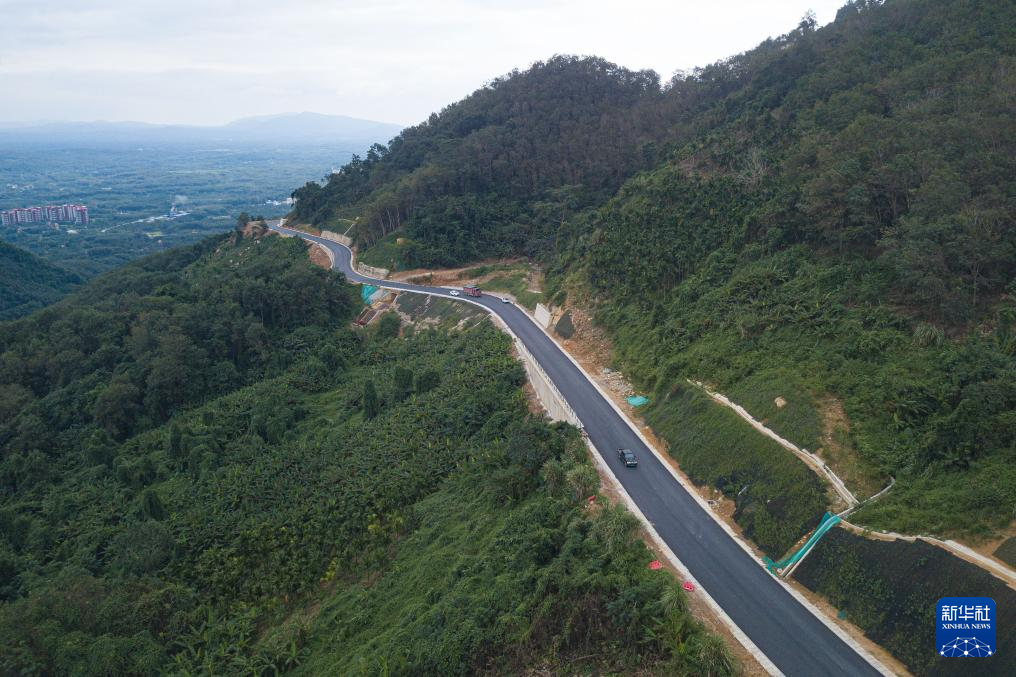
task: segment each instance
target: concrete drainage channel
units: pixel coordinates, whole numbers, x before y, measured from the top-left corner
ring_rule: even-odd
[[[806,449],[801,448],[777,434],[752,416],[749,412],[722,394],[712,391],[701,382],[685,379],[691,384],[700,389],[716,402],[732,410],[750,425],[760,433],[772,439],[784,448],[798,456],[808,467],[827,480],[841,499],[847,506],[848,510],[857,507],[860,502],[849,490],[844,483],[820,457]]]
[[[863,527],[848,522],[846,518],[863,505],[876,500],[888,492],[895,485],[895,478],[891,478],[889,485],[870,497],[860,501],[849,491],[840,477],[817,455],[792,443],[756,419],[744,408],[723,395],[708,388],[702,382],[686,379],[689,383],[700,389],[716,402],[732,410],[760,433],[774,440],[781,446],[797,456],[817,474],[825,478],[848,507],[837,514],[843,527],[857,533],[870,532]],[[1016,571],[996,561],[984,556],[956,541],[939,539],[929,535],[909,535],[884,531],[874,532],[884,539],[912,541],[919,539],[945,549],[959,558],[976,565],[1011,586],[1016,586]],[[792,569],[785,572],[785,576],[792,575]]]

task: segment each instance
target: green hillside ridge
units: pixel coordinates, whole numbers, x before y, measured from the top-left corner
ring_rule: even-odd
[[[695,480],[717,487],[737,501],[736,519],[767,552],[780,555],[819,520],[825,498],[809,470],[737,419],[685,387],[685,378],[700,379],[731,395],[796,443],[817,449],[825,427],[819,402],[834,401],[849,419],[840,442],[867,488],[896,476],[894,489],[851,519],[875,527],[977,539],[1009,526],[1016,503],[1016,341],[1012,332],[1016,313],[1016,166],[1016,8],[1009,2],[850,2],[831,25],[818,30],[808,22],[757,49],[679,78],[640,99],[643,161],[615,166],[624,181],[609,199],[577,172],[572,180],[549,179],[530,195],[494,187],[495,201],[473,210],[473,178],[514,148],[483,145],[505,125],[499,120],[455,138],[441,127],[441,117],[453,128],[459,112],[498,98],[498,86],[448,109],[414,133],[434,135],[428,154],[403,157],[395,144],[350,174],[365,179],[363,194],[345,192],[350,176],[320,189],[318,213],[362,214],[361,248],[393,229],[413,243],[404,257],[417,265],[459,265],[491,253],[533,255],[548,272],[546,295],[559,305],[593,294],[597,320],[610,330],[618,364],[653,401],[646,417]],[[931,558],[918,547],[862,541],[836,532],[803,569],[809,583],[918,674],[942,674],[948,667],[928,658],[901,628],[927,626],[927,604],[957,587],[989,592],[996,582],[940,550]],[[537,135],[561,119],[581,119],[566,98],[545,110],[514,98],[514,107],[543,117],[525,122],[526,137],[536,139],[526,161],[551,175],[559,157],[551,134]],[[384,172],[412,159],[422,162],[409,178],[389,179]],[[514,76],[517,92],[542,75],[540,68]],[[757,393],[790,401],[787,411],[777,413]],[[476,151],[475,159],[456,154],[466,146]],[[612,135],[590,132],[605,147]],[[437,190],[422,177],[445,181]],[[593,161],[579,166],[595,177]],[[536,83],[531,98],[544,98]]]
[[[83,281],[78,275],[55,266],[26,251],[0,240],[0,321],[14,319],[28,314],[54,302],[72,290]]]
[[[612,335],[618,364],[639,388],[664,401],[687,378],[708,382],[723,391],[744,394],[744,385],[794,401],[794,419],[776,421],[799,445],[814,445],[823,419],[817,403],[833,400],[850,423],[839,430],[843,461],[866,488],[898,478],[889,495],[854,516],[861,523],[881,528],[974,538],[994,534],[1012,521],[1016,488],[1016,227],[1016,6],[1003,0],[859,0],[845,4],[832,24],[819,28],[808,17],[795,29],[744,53],[661,83],[653,74],[632,72],[596,58],[557,57],[505,76],[347,166],[324,185],[310,184],[296,191],[296,219],[324,223],[338,216],[360,215],[355,238],[363,249],[396,232],[408,239],[398,252],[402,265],[458,266],[486,255],[530,255],[548,271],[546,297],[559,304],[592,294],[595,317]],[[776,449],[755,475],[701,479],[734,493],[783,462]],[[802,503],[782,508],[798,515],[814,501],[801,495]],[[681,440],[664,434],[673,449]]]
[[[239,239],[233,234],[148,258],[103,275],[51,308],[0,326],[0,631],[0,674],[146,674],[457,674],[555,669],[656,674],[733,674],[735,667],[722,641],[689,616],[682,591],[669,573],[646,568],[652,556],[637,537],[637,521],[623,510],[587,501],[599,484],[577,430],[529,416],[523,391],[524,371],[509,353],[510,340],[487,321],[459,333],[444,329],[403,332],[392,313],[366,331],[350,328],[359,304],[357,291],[335,274],[310,265],[303,242],[283,238]]]
[[[386,146],[375,144],[363,158],[358,157],[331,176],[325,186],[311,182],[296,191],[295,219],[316,224],[332,224],[339,216],[359,215],[353,234],[360,245],[371,245],[404,226],[408,251],[398,252],[403,268],[446,265],[520,252],[535,253],[549,246],[561,219],[576,209],[597,204],[614,193],[626,177],[648,165],[656,153],[652,141],[658,113],[653,104],[661,99],[658,75],[650,71],[632,72],[602,59],[559,56],[497,79],[467,98],[449,106],[420,125],[405,129]]]
[[[774,54],[765,46],[744,56],[737,90],[702,117],[700,132],[666,164],[629,182],[614,200],[573,227],[560,248],[559,280],[567,274],[583,276],[604,301],[598,318],[613,330],[619,358],[632,378],[662,394],[688,375],[731,389],[760,372],[782,368],[804,385],[797,398],[829,393],[841,399],[852,424],[851,440],[863,463],[900,481],[890,494],[852,518],[862,523],[902,531],[978,537],[1010,524],[1015,493],[1016,349],[1010,329],[1016,313],[1016,234],[1010,220],[1016,198],[1013,102],[1005,98],[1016,48],[1012,3],[897,2],[846,6],[832,26],[797,35],[790,48]],[[993,135],[1001,132],[1009,149],[1000,149]]]

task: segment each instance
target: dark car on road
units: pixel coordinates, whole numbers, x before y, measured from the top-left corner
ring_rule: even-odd
[[[617,449],[618,458],[624,463],[625,467],[637,467],[638,463],[638,459],[634,452],[628,449]]]

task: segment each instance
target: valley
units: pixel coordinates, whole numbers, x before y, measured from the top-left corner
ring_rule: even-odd
[[[246,119],[218,128],[155,126],[119,123],[48,124],[10,129],[0,125],[0,209],[72,202],[86,204],[90,213],[88,225],[34,223],[0,227],[0,239],[86,278],[146,255],[189,243],[229,229],[239,212],[270,217],[286,214],[292,186],[323,175],[398,131],[399,126],[305,114]],[[315,133],[328,135],[323,142]]]

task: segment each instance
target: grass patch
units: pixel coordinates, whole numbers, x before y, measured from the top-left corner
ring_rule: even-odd
[[[860,457],[854,445],[846,415],[840,402],[831,396],[816,398],[813,393],[822,390],[817,386],[804,380],[797,371],[787,367],[778,367],[757,372],[731,385],[724,393],[734,402],[741,405],[755,418],[784,438],[798,446],[818,454],[860,499],[874,494],[886,484],[887,478]],[[777,398],[781,398],[782,406],[777,403]]]
[[[326,219],[318,223],[317,227],[341,234],[345,233],[355,222],[358,216],[357,212],[357,208],[346,208],[337,210]]]
[[[386,236],[367,249],[358,252],[357,257],[358,261],[370,266],[384,268],[394,271],[405,269],[404,256],[408,250],[410,243],[401,232],[397,231]],[[397,242],[403,240],[402,245]]]
[[[1013,567],[1016,567],[1016,537],[1010,537],[1003,542],[994,552],[993,555],[1007,564]]]
[[[493,291],[502,291],[512,294],[520,304],[531,310],[535,309],[536,305],[543,301],[543,294],[539,292],[529,291],[526,272],[522,271],[505,275],[498,275],[483,283],[485,289]]]
[[[484,321],[488,314],[472,305],[432,297],[420,294],[400,294],[397,303],[398,310],[410,316],[412,322],[423,323],[442,329],[453,329],[466,324],[471,325]]]
[[[946,537],[959,537],[990,538],[1009,524],[1016,495],[1016,462],[1010,454],[1009,458],[996,456],[977,460],[965,469],[956,469],[899,481],[884,497],[861,508],[852,518],[856,522],[876,528],[907,533],[923,533]],[[1005,506],[1009,512],[1002,513],[999,506]]]
[[[504,263],[497,263],[493,264],[486,264],[466,269],[458,273],[458,279],[465,279],[476,278],[488,275],[495,272],[510,271],[516,270],[520,267],[516,264]]]
[[[814,451],[822,446],[822,421],[815,401],[810,392],[810,388],[793,372],[787,369],[773,369],[756,373],[733,386],[726,395],[779,435],[801,447]],[[782,407],[776,404],[776,397],[782,397],[785,403]]]
[[[287,222],[285,226],[290,229],[308,233],[314,235],[320,235],[321,229],[307,224]],[[328,225],[324,225],[324,229],[330,229]]]
[[[816,525],[828,506],[823,485],[807,466],[773,441],[759,434],[735,413],[715,403],[692,387],[680,382],[668,391],[657,392],[646,409],[645,418],[655,431],[668,442],[670,452],[694,482],[715,487],[737,502],[735,519],[749,537],[773,558],[781,557],[802,536]]]

